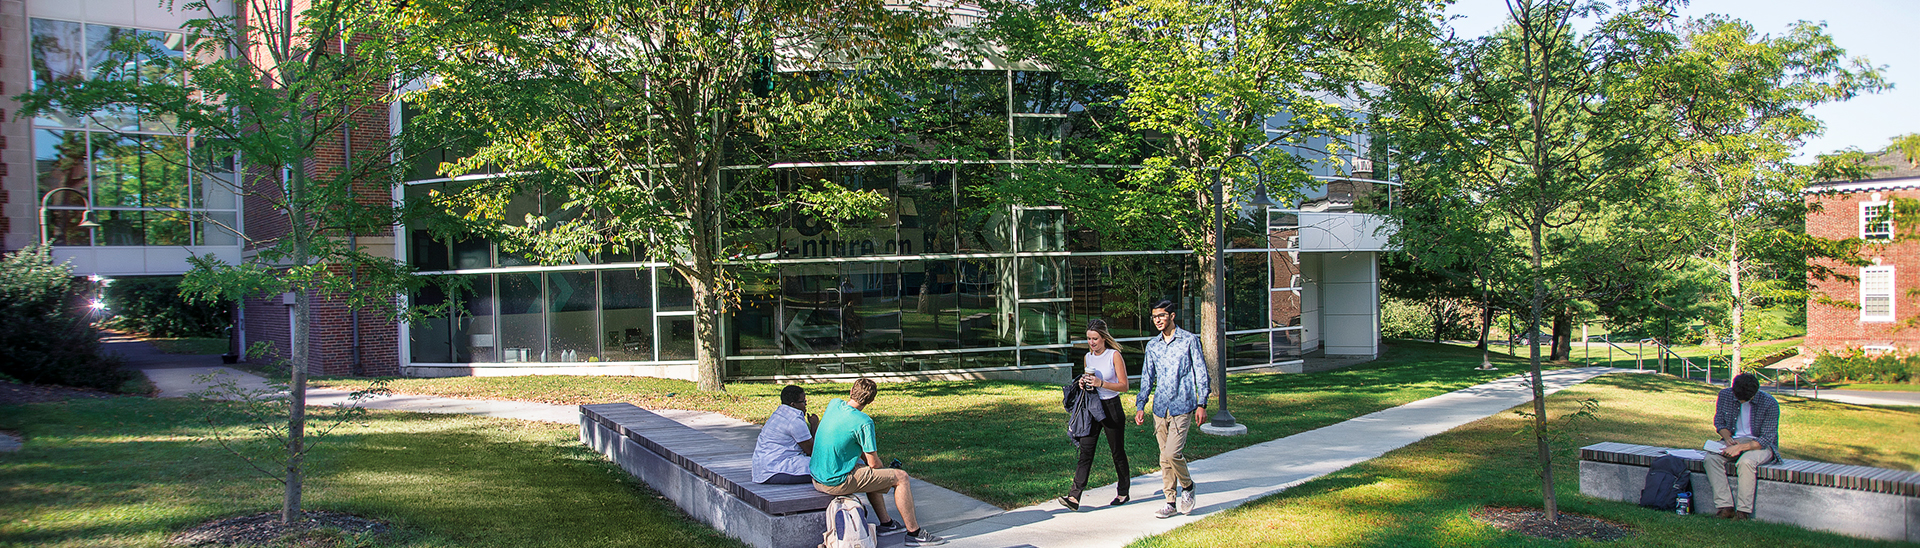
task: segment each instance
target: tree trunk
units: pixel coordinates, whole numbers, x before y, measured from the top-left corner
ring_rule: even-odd
[[[1443,299],[1436,298],[1430,301],[1430,312],[1433,318],[1432,331],[1432,343],[1439,344],[1443,338],[1442,336],[1446,323],[1446,318],[1444,313],[1445,303]]]
[[[1571,312],[1562,312],[1555,315],[1552,327],[1552,342],[1553,346],[1549,360],[1555,362],[1564,362],[1570,360],[1570,341],[1572,326],[1572,317]]]
[[[1533,418],[1537,452],[1541,468],[1540,474],[1545,514],[1551,522],[1557,523],[1557,500],[1554,488],[1550,449],[1547,437],[1546,411],[1544,404],[1544,388],[1542,382],[1542,364],[1539,337],[1533,336],[1530,343],[1530,363],[1533,397]],[[1546,289],[1542,275],[1542,229],[1538,226],[1530,227],[1531,237],[1531,261],[1533,269],[1533,293],[1530,306],[1529,332],[1538,333],[1541,325]]]
[[[288,453],[285,468],[283,507],[280,518],[282,524],[290,524],[300,516],[302,507],[303,485],[302,465],[304,452],[304,431],[306,396],[306,381],[311,359],[309,346],[311,330],[310,308],[312,294],[304,287],[295,287],[292,324],[291,359],[289,386],[289,413],[286,449]],[[311,263],[310,251],[316,239],[322,237],[311,229],[305,206],[307,177],[298,169],[288,169],[288,193],[286,197],[290,234],[294,241],[293,263],[297,267],[303,267]],[[291,164],[298,167],[303,161]]]
[[[1730,360],[1730,383],[1732,377],[1742,373],[1742,354],[1744,299],[1741,286],[1741,264],[1738,234],[1736,231],[1730,245],[1728,267],[1731,297],[1730,310],[1732,350]]]
[[[712,272],[717,269],[719,265],[711,265],[703,272],[689,278],[696,306],[695,324],[697,379],[698,389],[702,391],[724,391],[723,376],[724,372],[720,342],[721,294],[716,289],[717,282]]]

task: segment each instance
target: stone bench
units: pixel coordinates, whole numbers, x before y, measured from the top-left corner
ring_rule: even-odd
[[[754,483],[751,476],[751,452],[628,403],[580,405],[581,441],[655,489],[693,517],[722,532],[759,548],[794,548],[818,546],[825,528],[824,510],[833,497],[817,492],[810,484],[774,485]]]
[[[1781,523],[1868,539],[1920,542],[1920,473],[1870,467],[1786,459],[1759,468],[1753,519]],[[1660,447],[1608,442],[1581,447],[1579,464],[1581,493],[1597,498],[1637,503],[1651,462],[1671,449]],[[1698,513],[1708,514],[1714,511],[1711,491],[1700,459],[1687,459],[1692,474],[1693,504]],[[1730,486],[1737,484],[1730,474]]]

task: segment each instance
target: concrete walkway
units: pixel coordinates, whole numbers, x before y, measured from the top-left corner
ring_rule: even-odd
[[[937,532],[951,539],[951,546],[1003,548],[1024,547],[1059,548],[1121,546],[1139,538],[1159,534],[1258,498],[1370,459],[1425,438],[1498,413],[1531,400],[1531,389],[1523,376],[1514,376],[1370,414],[1331,426],[1255,445],[1190,463],[1199,502],[1192,514],[1157,520],[1152,514],[1164,504],[1159,492],[1161,480],[1157,473],[1130,479],[1134,503],[1116,507],[1083,506],[1082,512],[1071,512],[1051,501]],[[1633,370],[1593,367],[1545,372],[1542,378],[1547,394],[1601,375]],[[1115,484],[1088,491],[1081,499],[1101,505],[1115,495]]]
[[[1893,406],[1920,406],[1920,392],[1873,391],[1821,389],[1817,393],[1817,399],[1828,400],[1858,405]],[[1770,393],[1791,395],[1812,398],[1816,397],[1816,393],[1810,389],[1776,388],[1765,388]]]

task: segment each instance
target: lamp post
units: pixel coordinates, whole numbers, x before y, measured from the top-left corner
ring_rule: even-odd
[[[82,202],[88,207],[83,214],[82,221],[78,226],[91,230],[102,226],[93,220],[93,209],[86,193],[79,189],[68,187],[62,187],[51,190],[44,194],[39,208],[40,240],[40,245],[44,248],[49,246],[49,239],[47,217],[48,203],[52,195],[62,191],[70,191],[80,194]]]
[[[1226,394],[1227,366],[1227,327],[1225,302],[1227,298],[1225,254],[1224,250],[1229,242],[1225,232],[1224,214],[1226,210],[1224,184],[1220,171],[1216,168],[1213,184],[1214,220],[1215,235],[1214,264],[1215,307],[1217,328],[1215,343],[1216,364],[1219,369],[1215,379],[1219,384],[1219,408],[1208,424],[1202,425],[1200,429],[1207,434],[1228,436],[1247,434],[1247,428],[1237,422],[1228,409]],[[1222,159],[1221,164],[1236,158],[1246,159],[1255,169],[1255,193],[1249,204],[1263,209],[1276,205],[1268,197],[1264,188],[1264,173],[1257,160],[1244,153],[1237,153]]]

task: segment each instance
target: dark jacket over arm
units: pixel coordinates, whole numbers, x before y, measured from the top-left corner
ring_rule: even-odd
[[[1075,438],[1091,435],[1100,422],[1108,419],[1096,392],[1081,389],[1075,384],[1070,383],[1063,388],[1063,406],[1068,412],[1068,432],[1070,437]]]

